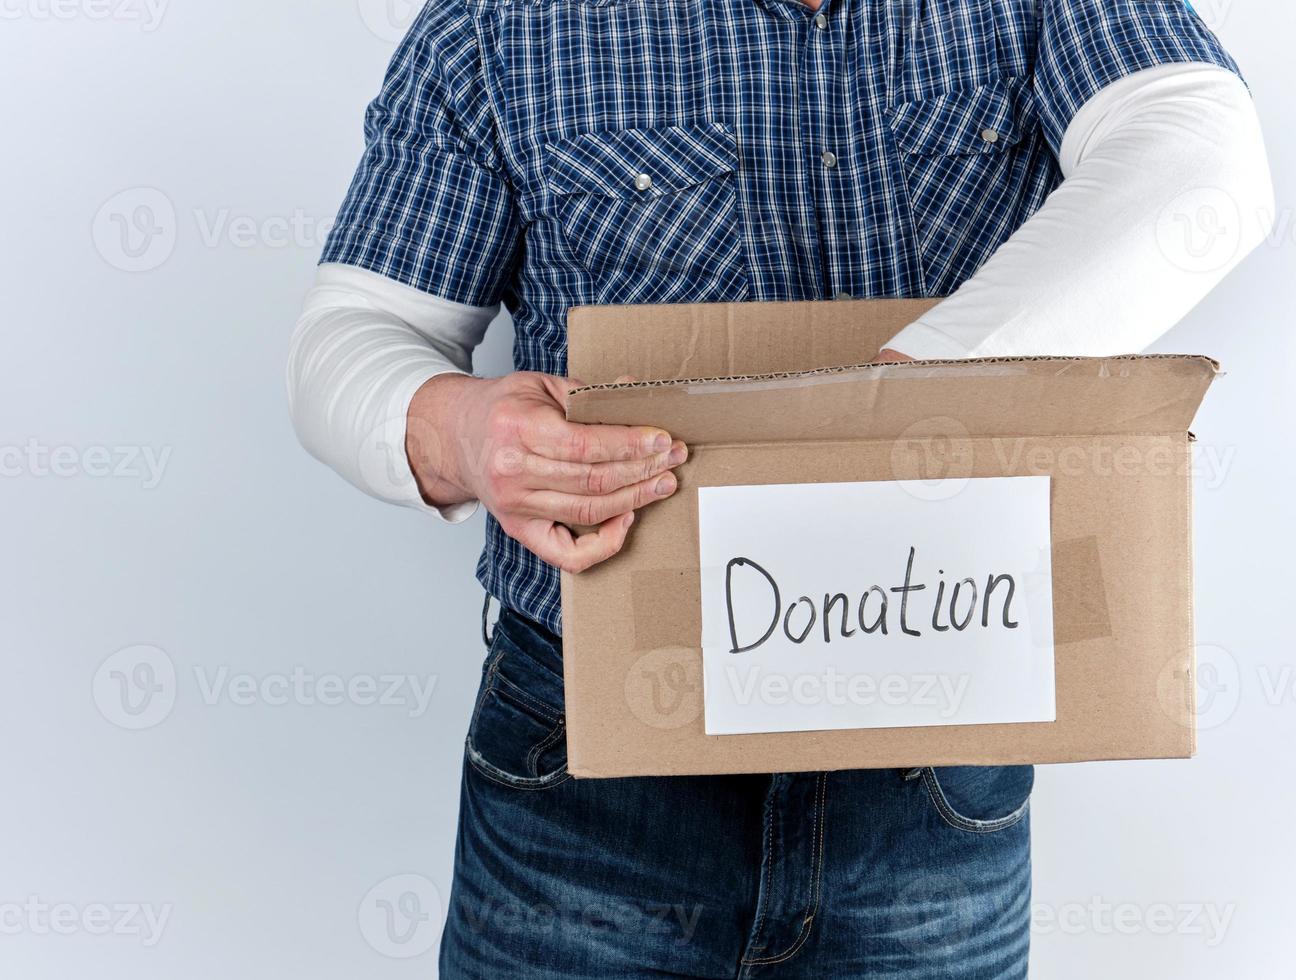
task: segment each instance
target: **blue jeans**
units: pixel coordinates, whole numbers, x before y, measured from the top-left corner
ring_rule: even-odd
[[[560,640],[536,624],[505,610],[493,636],[466,747],[455,869],[441,954],[442,980],[465,978],[627,978],[886,977],[895,980],[1005,980],[1027,976],[1030,912],[1029,796],[1033,781],[1032,767],[935,768],[735,776],[574,780],[566,771]]]

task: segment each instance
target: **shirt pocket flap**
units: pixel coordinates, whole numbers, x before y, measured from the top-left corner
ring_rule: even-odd
[[[620,198],[655,198],[679,191],[738,169],[737,141],[733,130],[723,122],[699,125],[603,131],[566,138],[547,144],[544,157],[545,176],[549,190],[556,195],[585,193]]]
[[[890,125],[897,145],[902,152],[911,155],[957,155],[997,153],[1014,146],[1030,133],[1038,118],[1029,77],[999,78],[984,85],[958,89],[920,100],[900,104],[891,111]]]

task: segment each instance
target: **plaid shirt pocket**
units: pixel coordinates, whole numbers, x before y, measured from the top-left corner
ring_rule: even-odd
[[[737,300],[747,298],[750,290],[735,176],[739,164],[736,138],[732,128],[723,122],[698,125],[619,130],[582,134],[549,143],[544,156],[545,179],[567,244],[594,281],[601,303],[630,303],[647,301],[643,290],[650,288],[652,302]]]
[[[993,249],[986,249],[987,241],[997,247],[1022,221],[1012,198],[1026,181],[1025,175],[1039,170],[1038,154],[1048,152],[1042,137],[1031,77],[1005,77],[895,106],[889,116],[892,135],[901,157],[907,195],[926,287],[930,295],[947,295],[966,279]],[[956,196],[948,192],[952,185],[962,189]]]
[[[901,153],[912,156],[981,154],[991,156],[1004,153],[1038,132],[1038,117],[1031,91],[1031,78],[1001,78],[987,84],[965,88],[897,106],[890,116],[891,129]]]

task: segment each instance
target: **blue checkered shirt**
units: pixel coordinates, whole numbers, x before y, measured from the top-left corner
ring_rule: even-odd
[[[514,318],[516,369],[565,374],[567,310],[574,305],[948,295],[1039,207],[1061,178],[1055,157],[1068,124],[1085,101],[1110,82],[1143,68],[1171,62],[1206,62],[1237,71],[1230,57],[1184,0],[828,0],[818,15],[796,0],[432,0],[401,44],[366,121],[367,148],[322,258],[367,269],[445,299],[483,307],[503,301]],[[503,603],[560,633],[559,575],[489,520],[478,578]]]

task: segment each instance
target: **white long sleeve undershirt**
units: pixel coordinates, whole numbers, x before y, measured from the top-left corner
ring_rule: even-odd
[[[1059,159],[1064,181],[1041,206],[958,291],[901,332],[886,346],[919,359],[1040,354],[1096,355],[1138,352],[1174,325],[1265,237],[1273,218],[1273,191],[1259,125],[1248,91],[1237,76],[1216,66],[1177,63],[1140,71],[1106,87],[1084,105],[1066,130]],[[426,381],[445,372],[471,372],[472,354],[499,308],[467,306],[434,297],[358,267],[323,264],[293,336],[288,368],[289,407],[301,442],[311,453],[374,497],[462,521],[477,508],[471,503],[436,509],[422,499],[405,455],[406,416],[413,396]],[[1215,237],[1208,253],[1193,251],[1199,241],[1183,224],[1206,216],[1214,223],[1199,230]]]
[[[470,373],[473,353],[500,307],[473,307],[435,297],[361,268],[325,263],[320,268],[291,342],[287,374],[290,411],[299,439],[308,451],[357,487],[382,500],[432,512],[455,524],[473,515],[478,504],[472,502],[439,508],[428,505],[420,493],[405,451],[408,410],[413,397],[426,381],[443,373]]]
[[[1174,64],[1140,71],[1106,87],[1083,106],[1065,132],[1058,163],[1065,179],[1046,201],[954,294],[900,332],[887,346],[917,359],[1055,354],[1099,356],[1140,351],[1180,321],[1267,234],[1274,213],[1272,184],[1257,115],[1246,87],[1236,75],[1214,65]]]

